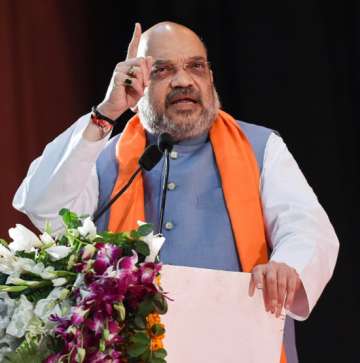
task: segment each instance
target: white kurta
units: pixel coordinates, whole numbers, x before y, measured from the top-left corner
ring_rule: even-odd
[[[282,139],[275,134],[271,134],[266,145],[260,187],[260,191],[267,233],[272,249],[271,260],[284,263],[296,269],[305,288],[297,294],[289,315],[298,320],[303,320],[307,318],[332,275],[338,254],[339,242],[332,226],[325,212]],[[82,136],[90,118],[87,113],[68,129],[47,145],[42,155],[32,162],[27,175],[15,195],[13,202],[15,208],[27,214],[32,221],[42,231],[46,222],[50,222],[54,231],[60,231],[63,226],[57,212],[62,208],[68,208],[79,214],[93,214],[97,208],[99,194],[96,167],[96,160],[108,141],[108,137],[96,142],[87,141]]]

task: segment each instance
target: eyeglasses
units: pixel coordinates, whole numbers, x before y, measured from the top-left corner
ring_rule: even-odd
[[[160,62],[154,65],[150,73],[151,80],[163,80],[174,76],[178,71],[179,67],[171,62]],[[193,76],[205,78],[209,73],[210,67],[210,62],[203,60],[193,60],[182,64],[182,68],[191,76]]]

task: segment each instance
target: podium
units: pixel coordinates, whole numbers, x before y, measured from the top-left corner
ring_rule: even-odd
[[[174,301],[169,301],[168,313],[161,317],[166,329],[164,344],[168,352],[167,363],[278,363],[280,358],[285,318],[284,313],[278,318],[265,311],[263,299],[261,290],[256,290],[253,297],[248,297],[248,289],[251,275],[249,273],[222,271],[198,268],[164,265],[162,271],[162,287]]]

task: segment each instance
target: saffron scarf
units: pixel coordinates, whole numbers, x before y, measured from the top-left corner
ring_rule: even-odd
[[[223,111],[220,111],[209,132],[210,141],[212,145],[216,162],[220,175],[226,205],[229,215],[242,268],[244,272],[251,272],[254,266],[266,263],[268,258],[266,238],[259,190],[260,176],[256,158],[249,142],[234,118]],[[116,146],[116,154],[118,162],[119,174],[112,193],[112,198],[128,180],[138,167],[138,160],[146,147],[146,135],[138,116],[136,114],[127,124]],[[138,220],[145,221],[144,192],[143,179],[141,175],[135,179],[133,185],[122,195],[122,203],[114,203],[110,210],[110,216],[108,230],[113,231],[124,231],[136,229]],[[286,363],[286,356],[282,348],[281,363]]]

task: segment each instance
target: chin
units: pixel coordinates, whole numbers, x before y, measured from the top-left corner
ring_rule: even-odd
[[[182,122],[190,123],[195,122],[199,117],[201,113],[201,112],[194,110],[188,109],[190,110],[179,110],[174,112],[170,112],[165,114],[165,117],[175,123],[184,123]]]

